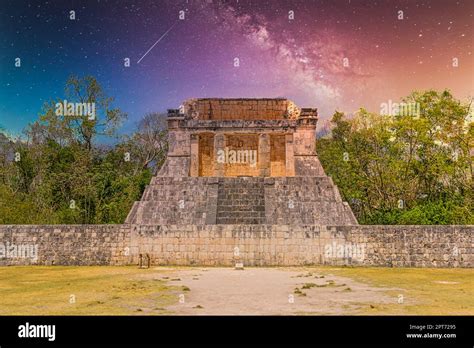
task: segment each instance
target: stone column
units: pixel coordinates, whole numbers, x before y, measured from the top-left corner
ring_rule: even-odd
[[[218,162],[219,150],[225,151],[225,134],[221,133],[216,133],[214,137],[214,176],[219,177],[223,177],[225,174],[225,163],[220,163]]]
[[[268,133],[259,134],[258,147],[258,158],[259,176],[267,177],[270,176],[270,137]]]
[[[190,175],[191,177],[195,177],[199,176],[199,135],[197,134],[191,134],[190,137]]]
[[[294,176],[295,174],[294,150],[293,143],[293,134],[286,134],[285,137],[285,148],[286,154],[285,152],[286,168],[286,176]]]

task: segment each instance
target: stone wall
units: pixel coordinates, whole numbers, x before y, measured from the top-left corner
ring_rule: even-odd
[[[243,98],[239,99],[225,98],[204,98],[200,99],[189,99],[184,102],[183,107],[183,111],[187,118],[206,120],[252,120],[295,119],[300,115],[300,110],[292,101],[282,98],[273,98],[247,99]]]
[[[332,178],[325,176],[319,177],[297,177],[265,178],[265,199],[266,223],[276,225],[284,224],[295,225],[357,225],[357,221],[348,204],[342,200],[341,196],[337,187],[333,183]]]
[[[27,265],[31,264],[46,265],[107,265],[126,264],[129,259],[130,229],[129,225],[0,225],[0,265]]]
[[[150,254],[155,264],[168,265],[174,264],[185,265],[233,266],[237,262],[243,262],[246,266],[305,265],[321,264],[334,265],[353,265],[397,267],[473,267],[474,226],[329,226],[247,225],[217,225],[213,226],[133,226],[133,254],[144,253]]]
[[[317,155],[309,156],[298,156],[294,155],[294,168],[296,176],[324,176],[326,175]]]
[[[225,136],[225,148],[237,154],[234,162],[228,160],[224,165],[224,176],[228,177],[247,176],[259,176],[260,170],[260,166],[258,162],[259,158],[258,159],[259,138],[257,134],[230,134]],[[251,165],[249,156],[240,156],[238,151],[245,151],[239,153],[245,153],[249,155],[251,150],[254,154],[254,157],[252,157],[255,161],[254,165]]]
[[[152,178],[151,183],[144,190],[141,200],[134,203],[133,207],[126,220],[126,223],[143,224],[154,224],[158,225],[167,224],[215,224],[217,205],[217,198],[219,178],[211,177],[163,177],[157,176]]]
[[[400,267],[473,267],[474,257],[474,226],[319,226],[303,225],[299,226],[277,225],[155,225],[146,226],[132,225],[63,225],[51,226],[19,225],[1,225],[0,230],[0,265],[26,265],[30,264],[51,265],[113,265],[138,264],[139,254],[150,254],[153,265],[187,265],[232,266],[237,262],[243,262],[245,266],[342,265]],[[13,256],[10,251],[6,258],[5,248],[19,247],[37,245],[37,259]]]

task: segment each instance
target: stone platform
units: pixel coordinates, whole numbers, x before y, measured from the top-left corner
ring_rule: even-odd
[[[272,178],[254,177],[224,178],[208,177],[157,177],[153,178],[149,186],[145,189],[141,201],[136,202],[127,218],[126,223],[147,225],[202,224],[265,224],[276,225],[280,224],[351,225],[358,223],[347,203],[343,202],[339,192],[329,176],[311,177],[276,177]]]

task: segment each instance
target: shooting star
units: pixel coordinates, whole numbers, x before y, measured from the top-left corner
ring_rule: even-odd
[[[158,40],[148,49],[148,50],[137,62],[138,65],[144,57],[162,40],[173,28],[177,23],[176,21]]]

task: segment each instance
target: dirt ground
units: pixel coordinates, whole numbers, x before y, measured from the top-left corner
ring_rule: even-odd
[[[349,314],[353,313],[363,307],[375,303],[397,303],[398,298],[388,296],[383,292],[397,289],[374,287],[353,280],[349,278],[334,275],[295,270],[271,268],[248,268],[244,270],[237,270],[230,268],[209,268],[207,269],[185,270],[171,273],[168,284],[182,286],[185,290],[178,294],[178,302],[166,309],[176,314],[187,315],[299,315]]]

